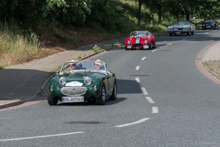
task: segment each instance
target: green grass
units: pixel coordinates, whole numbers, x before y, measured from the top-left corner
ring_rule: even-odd
[[[0,61],[0,70],[5,68],[5,67],[9,66],[6,62]]]

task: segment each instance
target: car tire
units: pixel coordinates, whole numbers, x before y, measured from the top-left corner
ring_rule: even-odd
[[[214,27],[214,30],[216,30],[216,24]]]
[[[194,31],[193,32],[192,30],[191,35],[194,35]]]
[[[152,49],[152,42],[150,42],[149,49]]]
[[[153,48],[156,48],[156,40],[155,40]]]
[[[125,45],[125,50],[128,50],[126,46]]]
[[[169,33],[169,36],[172,36],[172,33]]]
[[[114,84],[112,94],[109,99],[110,100],[116,100],[117,96],[117,84],[115,80]]]
[[[106,101],[106,92],[104,84],[101,89],[101,93],[100,97],[96,99],[96,104],[99,105],[104,105]]]
[[[187,35],[190,35],[190,32],[187,32]]]
[[[51,105],[57,105],[58,99],[59,98],[51,98],[49,94],[48,95],[48,104]]]

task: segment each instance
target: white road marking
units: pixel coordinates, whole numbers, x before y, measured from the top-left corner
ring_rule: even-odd
[[[145,60],[146,57],[144,57],[140,60]]]
[[[208,32],[207,32],[203,34],[208,34]]]
[[[152,107],[152,113],[158,113],[159,112],[158,107]]]
[[[142,119],[141,119],[135,122],[122,125],[114,126],[117,127],[124,127],[132,125],[138,124],[150,119],[151,118],[144,118]]]
[[[137,77],[134,79],[139,83],[140,83],[140,79]]]
[[[140,66],[138,66],[137,65],[136,70],[139,70]]]
[[[158,49],[156,49],[151,52],[154,52]]]
[[[147,99],[149,103],[155,103],[152,99],[151,97],[146,97],[146,99]]]
[[[171,45],[173,43],[170,43],[166,45]]]
[[[73,132],[69,133],[59,134],[48,135],[40,136],[30,137],[18,138],[6,139],[2,139],[0,140],[1,142],[6,141],[15,141],[20,140],[35,139],[40,138],[53,137],[60,136],[71,135],[84,133],[86,132]]]
[[[148,95],[148,93],[144,87],[141,87],[141,89],[144,95]]]

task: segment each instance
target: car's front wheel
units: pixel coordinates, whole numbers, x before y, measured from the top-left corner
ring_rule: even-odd
[[[150,42],[149,49],[152,49],[152,42]]]
[[[108,99],[112,100],[116,100],[117,94],[117,84],[115,80],[114,85],[111,97]]]
[[[190,35],[191,31],[191,29],[188,33],[187,31],[187,35]]]
[[[104,105],[106,101],[106,92],[104,84],[101,89],[101,93],[100,97],[96,99],[96,104],[100,105]]]
[[[59,98],[51,98],[49,94],[48,95],[48,104],[51,105],[57,105],[58,99]]]
[[[156,40],[155,40],[153,48],[156,48]]]
[[[194,33],[194,31],[192,31],[191,34],[192,36]]]
[[[125,45],[125,50],[128,50],[126,46]]]
[[[172,36],[172,33],[169,33],[169,36]]]

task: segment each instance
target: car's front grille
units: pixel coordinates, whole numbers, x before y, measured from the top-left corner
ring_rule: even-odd
[[[134,47],[141,47],[143,45],[141,44],[133,44]]]
[[[72,95],[82,95],[86,93],[87,89],[86,87],[64,87],[60,89],[60,90],[63,95],[67,95],[71,96]]]
[[[178,28],[178,30],[183,30],[183,28]]]

